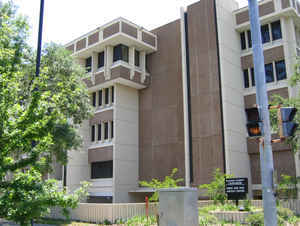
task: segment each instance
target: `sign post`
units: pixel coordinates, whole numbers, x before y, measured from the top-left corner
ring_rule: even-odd
[[[246,198],[248,191],[248,178],[226,178],[225,181],[225,191],[227,195],[228,200],[235,200],[236,202],[237,207],[238,205],[238,201]]]

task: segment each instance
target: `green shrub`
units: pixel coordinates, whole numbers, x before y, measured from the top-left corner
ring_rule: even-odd
[[[130,219],[128,219],[128,221],[126,223],[127,226],[138,226],[136,225],[143,226],[150,226],[154,224],[156,224],[156,217],[154,216],[148,216],[150,217],[142,216],[136,216]]]
[[[220,169],[218,167],[214,173],[214,180],[209,184],[204,184],[199,186],[199,190],[204,189],[206,190],[206,196],[207,194],[212,201],[213,199],[215,204],[219,203],[224,204],[227,199],[227,196],[225,192],[225,178],[230,178],[234,176],[221,173]]]
[[[251,206],[252,208],[251,204],[251,200],[248,199],[243,201],[243,205],[245,209],[245,211],[251,211]]]
[[[280,216],[283,220],[287,221],[291,218],[295,216],[294,215],[293,211],[290,210],[290,209],[279,206],[278,208],[277,206],[277,212],[278,216]]]
[[[260,226],[264,225],[264,217],[263,212],[259,212],[261,213],[257,213],[249,215],[246,219],[246,221],[249,225],[254,226]]]
[[[170,176],[166,176],[164,180],[163,181],[159,181],[159,180],[154,178],[149,182],[145,181],[141,181],[139,182],[141,186],[150,187],[150,188],[154,188],[155,190],[154,194],[151,196],[149,200],[157,202],[159,198],[159,194],[157,190],[161,188],[174,188],[178,187],[178,183],[182,182],[183,180],[182,178],[176,179],[175,180],[175,175],[178,171],[178,169],[176,168],[174,168],[171,173]]]
[[[215,216],[204,210],[199,210],[199,226],[204,226],[209,225],[216,224],[218,223],[218,219]]]

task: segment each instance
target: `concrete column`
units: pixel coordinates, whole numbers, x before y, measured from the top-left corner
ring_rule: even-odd
[[[101,142],[104,142],[104,134],[105,132],[104,123],[105,122],[101,121]]]
[[[198,197],[198,193],[196,188],[180,187],[182,188],[167,188],[159,190],[159,226],[199,226],[198,219],[198,202],[197,204]]]
[[[92,73],[95,73],[97,71],[98,63],[98,53],[97,52],[93,52],[92,55]]]
[[[106,49],[105,54],[106,52],[105,57],[105,80],[110,79],[111,75],[111,69],[110,69],[113,63],[113,47],[111,46],[107,46]]]
[[[135,48],[133,47],[129,47],[129,57],[130,73],[130,79],[133,79],[134,75],[135,55]]]
[[[142,75],[140,76],[142,76],[141,80],[144,81],[145,81],[146,77],[146,53],[145,51],[141,51],[140,54],[140,66],[142,71]]]

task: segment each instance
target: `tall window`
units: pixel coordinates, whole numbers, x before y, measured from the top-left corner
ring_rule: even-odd
[[[95,140],[95,125],[92,125],[91,128],[91,141],[94,142]]]
[[[255,81],[254,68],[251,68],[251,76],[252,86],[255,86]]]
[[[99,98],[98,101],[98,105],[101,106],[102,106],[102,89],[98,91]]]
[[[251,48],[252,46],[251,32],[250,30],[247,31],[248,41],[248,48]]]
[[[283,60],[281,61],[279,61],[275,62],[276,77],[278,81],[281,80],[286,79],[286,70],[285,61]]]
[[[270,40],[269,25],[267,24],[262,26],[261,27],[261,32],[262,42],[263,44],[271,41]]]
[[[139,67],[140,65],[140,52],[136,50],[135,51],[135,66]]]
[[[241,44],[241,48],[242,50],[246,49],[246,41],[245,32],[241,32],[243,33],[240,33]]]
[[[95,162],[91,163],[91,179],[109,178],[112,178],[113,176],[113,161],[107,161],[103,162]]]
[[[98,141],[102,140],[101,139],[101,131],[102,127],[101,129],[101,123],[99,123],[98,126]]]
[[[112,86],[111,89],[111,102],[114,103],[114,86]]]
[[[92,103],[95,108],[96,105],[96,92],[93,92],[92,95]]]
[[[274,81],[273,68],[273,64],[271,63],[267,64],[265,64],[266,81],[268,83],[272,82]]]
[[[104,52],[100,52],[99,54],[98,52],[98,68],[100,68],[104,66]]]
[[[87,72],[91,72],[92,70],[92,57],[88,57],[85,61],[85,67]]]
[[[114,62],[120,60],[127,62],[130,60],[128,60],[129,58],[129,50],[128,46],[122,45],[124,44],[120,44],[116,46],[115,46],[113,50],[113,60]]]
[[[246,69],[243,71],[244,77],[244,86],[245,88],[249,88],[249,78],[248,69]]]
[[[276,21],[272,23],[271,24],[272,34],[272,38],[273,42],[275,40],[281,39],[282,37],[281,26],[280,21]]]
[[[108,133],[109,135],[108,131],[109,133],[108,128],[108,122],[105,122],[104,125],[104,138],[105,140],[108,139]]]
[[[105,104],[109,104],[109,88],[105,88]]]

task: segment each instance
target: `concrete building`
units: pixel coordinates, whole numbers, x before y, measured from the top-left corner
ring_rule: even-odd
[[[254,140],[249,139],[246,130],[246,118],[245,109],[252,108],[255,103],[255,82],[253,78],[253,66],[248,8],[239,8],[235,0],[202,0],[181,10],[181,18],[150,31],[123,18],[116,19],[68,43],[66,47],[87,71],[84,81],[91,95],[91,102],[95,109],[94,117],[82,124],[80,132],[84,139],[82,150],[69,152],[69,162],[64,173],[66,186],[72,190],[79,186],[81,180],[91,181],[89,202],[131,202],[140,201],[149,190],[139,187],[139,180],[161,179],[169,174],[174,167],[179,169],[179,177],[185,178],[185,185],[197,186],[211,181],[214,170],[218,168],[227,173],[240,177],[248,177],[250,189],[257,197],[261,186],[258,147]],[[293,73],[298,47],[300,43],[300,3],[293,0],[265,0],[259,2],[266,69],[266,76],[269,94],[279,94],[285,97],[296,95],[296,91],[289,86],[287,80]],[[273,148],[275,168],[278,174],[300,175],[299,157],[294,155],[287,144],[275,144]]]

